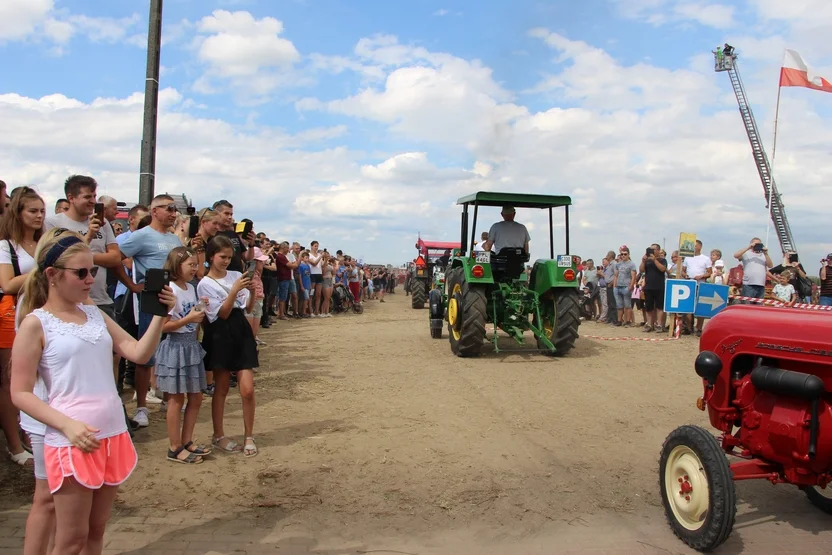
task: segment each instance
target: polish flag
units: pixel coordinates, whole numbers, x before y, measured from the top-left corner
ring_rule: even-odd
[[[786,49],[780,75],[780,87],[803,87],[828,92],[832,92],[832,84],[826,79],[814,73],[807,65],[796,51],[792,50]]]

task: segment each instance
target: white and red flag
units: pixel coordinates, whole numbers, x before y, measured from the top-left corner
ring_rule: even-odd
[[[828,80],[814,73],[812,69],[808,66],[797,52],[793,50],[785,49],[784,60],[780,74],[780,87],[803,87],[828,92],[832,92],[832,83]]]

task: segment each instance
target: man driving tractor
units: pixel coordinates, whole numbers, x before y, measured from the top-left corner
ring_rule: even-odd
[[[483,245],[484,250],[498,253],[504,248],[523,248],[525,253],[529,254],[529,248],[530,236],[526,227],[522,224],[514,221],[516,211],[513,206],[503,206],[501,213],[504,220],[493,224],[488,233],[488,238]]]

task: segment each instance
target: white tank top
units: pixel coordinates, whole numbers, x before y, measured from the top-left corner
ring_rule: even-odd
[[[115,436],[127,430],[121,403],[114,380],[112,362],[112,339],[107,330],[105,322],[97,306],[87,305],[78,305],[87,317],[87,322],[82,325],[63,321],[44,309],[37,309],[28,317],[35,316],[40,320],[44,335],[44,347],[38,370],[46,387],[49,406],[71,418],[81,421],[99,430],[95,437],[102,439]],[[47,425],[44,444],[54,447],[70,446],[71,442],[59,431]]]

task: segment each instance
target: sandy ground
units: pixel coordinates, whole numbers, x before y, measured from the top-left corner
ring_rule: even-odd
[[[318,542],[330,537],[346,543],[373,537],[415,540],[442,537],[445,546],[461,538],[517,542],[531,541],[548,531],[575,529],[585,534],[604,521],[622,529],[643,524],[665,528],[658,491],[657,459],[663,439],[676,426],[690,422],[707,426],[705,415],[694,407],[702,385],[691,367],[698,347],[695,337],[663,342],[580,340],[570,356],[556,360],[537,353],[490,352],[479,359],[458,359],[451,354],[447,338],[430,339],[426,311],[412,310],[402,290],[382,304],[370,300],[364,315],[344,314],[329,319],[281,322],[262,332],[261,369],[256,376],[257,408],[255,435],[261,452],[253,459],[219,453],[198,467],[168,463],[164,415],[153,407],[150,427],[136,434],[140,465],[120,493],[113,519],[138,514],[174,515],[212,513],[247,516],[269,530],[301,530]],[[738,484],[747,521],[812,510],[799,490],[758,483]],[[29,475],[4,462],[0,466],[2,507],[21,507],[31,501]],[[226,417],[226,432],[242,442],[240,399],[232,392]],[[641,332],[585,322],[581,334],[645,337]],[[198,441],[210,441],[210,404],[205,404],[197,428]],[[502,344],[507,349],[518,347],[506,337]]]

